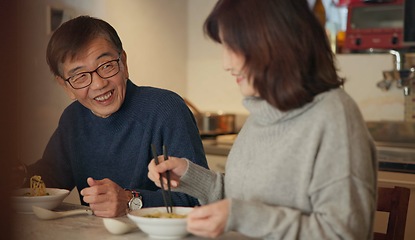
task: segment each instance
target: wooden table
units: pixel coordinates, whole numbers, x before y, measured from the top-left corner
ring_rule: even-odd
[[[138,229],[135,231],[122,235],[113,235],[106,230],[101,217],[86,215],[81,215],[52,220],[43,220],[39,219],[33,214],[16,213],[15,218],[14,229],[15,239],[22,240],[47,240],[51,239],[68,240],[87,240],[91,239],[110,240],[150,239],[146,234]],[[232,232],[224,235],[217,239],[228,240],[243,240],[252,239],[237,233]],[[82,208],[86,208],[84,206],[64,203],[55,211],[62,211]],[[135,224],[125,216],[116,219],[133,224]],[[190,240],[201,239],[205,239],[191,235],[190,235],[184,238]]]

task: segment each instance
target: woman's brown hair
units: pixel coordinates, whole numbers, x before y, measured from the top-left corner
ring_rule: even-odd
[[[59,76],[63,78],[62,74],[60,72],[59,66],[68,58],[72,59],[87,46],[90,42],[98,37],[102,37],[109,41],[120,54],[123,50],[122,43],[115,29],[108,23],[102,20],[88,16],[80,16],[62,24],[53,34],[48,44],[47,48],[46,59],[51,71],[55,76]]]
[[[210,38],[219,43],[224,43],[233,51],[245,57],[245,68],[254,82],[253,86],[265,100],[278,109],[285,111],[300,107],[313,100],[314,96],[322,92],[337,88],[343,84],[343,79],[338,76],[334,62],[334,57],[327,39],[325,29],[318,21],[310,9],[306,0],[219,0],[207,18],[204,24],[204,31]]]

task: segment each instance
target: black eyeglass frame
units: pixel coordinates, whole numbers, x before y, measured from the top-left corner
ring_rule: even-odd
[[[120,55],[117,59],[111,60],[101,64],[94,70],[92,71],[86,71],[78,73],[66,79],[63,80],[68,83],[74,89],[82,89],[87,87],[91,85],[92,83],[92,75],[93,73],[97,73],[97,75],[103,79],[107,79],[112,77],[116,75],[120,72],[120,67],[119,62],[121,58],[121,56]],[[98,69],[99,69],[106,64],[116,61],[118,67],[118,71],[112,75],[111,76],[103,77],[99,74]],[[82,87],[75,87],[71,84],[70,80],[74,77],[81,74],[88,74],[86,73],[90,74],[90,83]]]

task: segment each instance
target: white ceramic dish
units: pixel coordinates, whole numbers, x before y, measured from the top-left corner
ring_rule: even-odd
[[[186,229],[186,218],[155,218],[143,217],[144,215],[158,213],[156,212],[166,213],[166,207],[157,207],[155,208],[144,208],[139,210],[135,210],[131,212],[127,215],[132,221],[134,221],[141,230],[149,235],[150,238],[157,239],[179,239],[185,237],[188,233]],[[186,215],[194,208],[187,207],[173,207],[173,213]]]
[[[17,212],[28,213],[32,213],[32,206],[36,206],[51,210],[59,206],[63,202],[64,198],[68,196],[70,192],[68,190],[64,189],[50,188],[46,188],[46,192],[50,195],[42,196],[24,196],[24,194],[30,192],[30,188],[23,188],[13,191],[12,202],[14,208]]]
[[[115,235],[121,235],[133,231],[138,228],[136,227],[138,226],[127,223],[123,222],[123,221],[112,218],[103,218],[103,222],[106,229],[111,233]]]

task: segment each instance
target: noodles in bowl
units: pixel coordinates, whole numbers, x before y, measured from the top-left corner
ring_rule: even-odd
[[[149,214],[143,215],[143,217],[152,218],[186,218],[186,215],[182,214],[173,213],[159,212],[154,212]]]
[[[187,207],[173,207],[173,213],[167,213],[165,207],[156,207],[154,208],[145,208],[137,210],[131,211],[127,216],[133,221],[134,221],[141,230],[149,235],[150,238],[157,239],[179,239],[185,237],[188,233],[186,229],[186,218],[188,214],[193,208]]]
[[[44,196],[49,195],[46,190],[46,186],[42,179],[41,180],[41,176],[35,175],[30,178],[30,191],[25,193],[24,192],[24,196]]]

